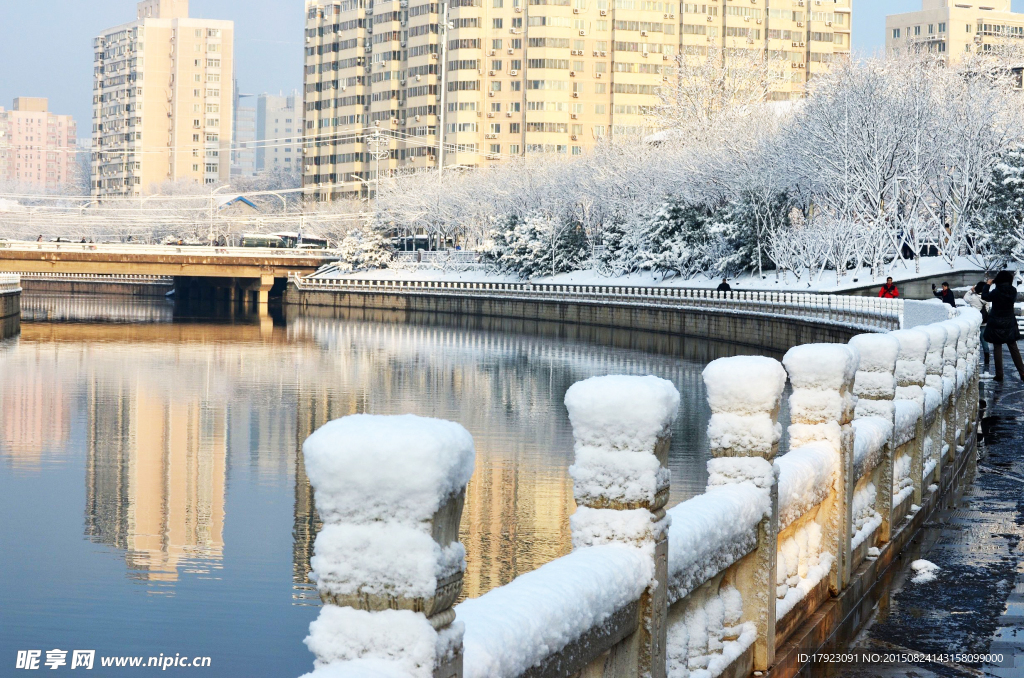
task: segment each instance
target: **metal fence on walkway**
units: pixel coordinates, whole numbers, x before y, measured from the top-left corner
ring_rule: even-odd
[[[290,280],[301,290],[317,290],[362,293],[489,297],[584,303],[638,305],[648,307],[688,308],[791,317],[833,323],[860,329],[889,330],[899,329],[903,312],[903,300],[803,293],[734,291],[728,292],[670,287],[577,285],[518,283],[392,280],[374,280],[347,278],[328,279],[293,275]]]

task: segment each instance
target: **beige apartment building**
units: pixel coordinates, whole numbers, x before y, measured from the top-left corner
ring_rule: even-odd
[[[379,165],[381,173],[428,167],[480,166],[529,153],[578,155],[602,138],[643,133],[649,129],[648,114],[681,49],[695,58],[706,58],[709,46],[768,51],[788,62],[786,81],[772,97],[785,100],[800,95],[807,80],[850,50],[850,0],[787,0],[777,7],[762,0],[703,0],[699,3],[652,0],[452,0],[447,4],[422,0],[306,0],[304,188],[308,197],[324,200],[337,195],[367,194]]]
[[[923,0],[922,9],[918,11],[886,16],[886,47],[888,51],[910,46],[938,54],[948,54],[952,59],[967,52],[991,50],[993,46],[1007,41],[1024,39],[1024,14],[1012,13],[1010,0],[984,0],[982,4],[975,4],[975,0],[963,0],[957,3],[946,0]]]
[[[34,190],[55,190],[76,179],[77,161],[76,155],[77,125],[70,115],[57,115],[49,111],[47,98],[19,97],[14,99],[12,111],[0,107],[0,182],[11,187],[22,187]]]
[[[204,184],[218,184],[229,180],[233,114],[233,22],[188,18],[188,0],[144,0],[138,3],[136,20],[104,31],[94,42],[95,52],[94,62],[92,195],[97,196],[137,196],[149,193],[152,186],[168,181],[188,180]]]

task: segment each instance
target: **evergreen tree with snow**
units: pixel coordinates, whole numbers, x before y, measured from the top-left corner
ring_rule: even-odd
[[[717,250],[714,241],[717,236],[710,228],[714,221],[714,213],[704,206],[692,203],[678,197],[671,197],[663,203],[650,226],[649,237],[650,253],[646,263],[652,269],[688,278],[699,273],[707,273],[716,268],[717,262],[709,255]]]
[[[995,255],[1024,262],[1024,146],[1014,146],[1004,152],[994,168],[985,207],[981,219],[981,240],[985,249]]]
[[[620,220],[615,220],[605,228],[602,238],[603,247],[598,258],[597,267],[603,275],[616,276],[633,273],[649,268],[650,249],[648,235],[648,223],[625,223]]]
[[[353,229],[344,237],[338,247],[339,257],[337,268],[344,272],[386,268],[393,258],[390,247],[380,230],[370,225],[362,229]]]

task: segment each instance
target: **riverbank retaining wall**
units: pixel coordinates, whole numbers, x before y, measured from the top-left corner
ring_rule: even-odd
[[[767,313],[679,308],[663,308],[610,302],[598,303],[584,301],[507,299],[461,295],[414,295],[393,293],[300,289],[290,283],[284,298],[286,304],[301,307],[325,307],[390,311],[400,320],[403,315],[442,314],[487,317],[603,327],[692,337],[756,347],[775,352],[784,352],[794,346],[806,343],[844,343],[862,330]]]

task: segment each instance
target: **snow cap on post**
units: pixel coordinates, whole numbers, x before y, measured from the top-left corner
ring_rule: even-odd
[[[613,375],[590,378],[572,385],[565,394],[565,402],[575,438],[575,461],[569,470],[574,482],[574,493],[578,503],[593,508],[657,508],[656,495],[663,494],[667,500],[668,481],[667,456],[671,428],[678,414],[680,395],[672,382],[652,376],[629,376]]]
[[[895,374],[897,381],[895,400],[916,401],[922,408],[925,402],[923,388],[926,377],[925,361],[927,358],[930,342],[928,333],[918,328],[896,331],[889,334],[900,343],[900,349],[897,361]]]
[[[898,339],[886,334],[869,333],[854,336],[848,344],[857,351],[860,357],[859,367],[855,375],[854,392],[858,397],[855,414],[857,418],[873,416],[882,417],[892,422],[894,414],[892,400],[895,396],[896,382],[894,373],[900,347]]]
[[[859,354],[854,348],[840,344],[806,344],[791,348],[783,358],[783,363],[789,375],[794,391],[790,399],[791,417],[794,422],[813,424],[832,422],[848,423],[852,417],[854,403],[851,392],[853,381],[859,365]]]
[[[315,491],[316,507],[324,523],[365,523],[383,521],[409,524],[429,520],[448,499],[462,493],[473,472],[475,455],[472,436],[458,423],[412,415],[386,416],[358,414],[331,421],[314,432],[303,444],[306,472]]]
[[[759,457],[770,461],[775,455],[781,435],[781,427],[777,422],[781,399],[786,380],[786,371],[776,359],[759,356],[737,356],[714,360],[704,368],[703,378],[712,415],[707,430],[711,452],[716,457]]]

